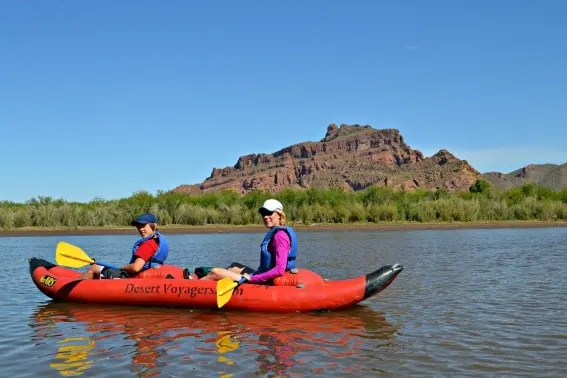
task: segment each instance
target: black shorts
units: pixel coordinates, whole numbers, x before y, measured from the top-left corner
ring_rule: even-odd
[[[106,268],[103,268],[100,274],[101,278],[111,279],[120,278],[129,278],[130,276],[128,272],[123,271],[119,269],[117,269],[105,267]]]
[[[226,268],[227,269],[229,269],[235,267],[240,268],[241,270],[240,274],[248,274],[250,275],[254,273],[255,271],[255,269],[253,269],[243,264],[241,264],[237,262],[233,262],[231,265]]]

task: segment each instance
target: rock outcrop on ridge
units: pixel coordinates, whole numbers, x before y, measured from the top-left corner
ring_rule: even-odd
[[[305,142],[286,147],[274,153],[264,153],[241,156],[233,167],[214,168],[210,176],[200,184],[182,185],[172,190],[176,192],[197,193],[211,192],[226,189],[232,189],[242,194],[255,190],[280,191],[286,188],[337,187],[349,191],[363,190],[373,185],[390,187],[396,190],[413,190],[420,188],[432,190],[443,188],[450,191],[466,190],[482,175],[464,160],[460,160],[448,151],[443,149],[430,157],[426,157],[419,151],[411,148],[397,129],[375,129],[370,126],[330,124],[322,141],[316,142]]]

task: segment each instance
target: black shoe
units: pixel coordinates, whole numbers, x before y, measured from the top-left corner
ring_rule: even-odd
[[[188,269],[190,268],[185,268],[183,271],[183,278],[186,279],[192,279],[190,270]]]

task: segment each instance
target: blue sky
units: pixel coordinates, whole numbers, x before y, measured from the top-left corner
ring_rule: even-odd
[[[528,164],[567,163],[567,23],[567,2],[561,0],[333,1],[159,1],[121,0],[43,1],[15,0],[2,2],[0,16],[0,123],[3,157],[0,162],[0,200],[24,202],[39,195],[84,202],[97,198],[112,199],[126,197],[137,191],[169,190],[179,185],[203,182],[213,169],[234,165],[240,155],[273,152],[292,144],[323,139],[328,124],[368,124],[376,128],[399,128],[407,144],[429,156],[444,148],[482,172],[498,171],[507,173]]]

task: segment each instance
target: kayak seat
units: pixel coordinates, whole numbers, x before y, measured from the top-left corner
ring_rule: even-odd
[[[148,278],[155,279],[153,278],[183,279],[183,268],[177,266],[169,265],[164,264],[159,267],[153,268],[148,269],[141,272],[134,278]]]
[[[293,269],[286,272],[282,276],[278,277],[273,280],[273,286],[291,286],[304,287],[310,285],[316,285],[324,283],[324,279],[318,274],[310,270],[306,269]]]

